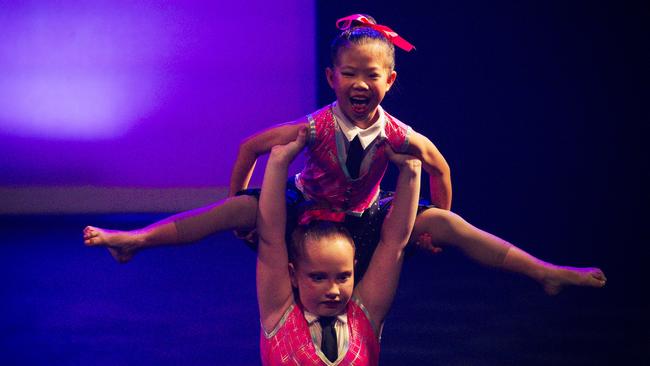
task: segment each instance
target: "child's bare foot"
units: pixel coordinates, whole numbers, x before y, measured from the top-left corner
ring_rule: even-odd
[[[130,232],[104,229],[90,226],[87,226],[83,231],[84,244],[88,246],[105,246],[116,261],[123,263],[130,261],[133,257],[138,248],[137,241],[137,235]]]
[[[585,267],[586,268],[573,267],[555,266],[554,268],[550,269],[545,277],[541,281],[546,293],[550,295],[556,295],[562,290],[564,286],[570,285],[596,287],[598,288],[606,286],[606,278],[603,272],[599,268]]]

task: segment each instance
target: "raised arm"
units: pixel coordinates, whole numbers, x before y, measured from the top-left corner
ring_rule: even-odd
[[[413,229],[417,211],[420,190],[421,168],[422,162],[410,155],[394,153],[390,147],[386,146],[389,157],[399,168],[396,190],[391,209],[384,221],[381,231],[381,239],[374,253],[366,273],[355,290],[363,302],[370,315],[371,319],[379,329],[392,303],[399,280],[404,250]]]
[[[293,300],[293,296],[288,267],[288,257],[285,240],[286,209],[285,202],[285,194],[287,175],[289,165],[305,144],[305,133],[303,128],[299,134],[296,140],[285,145],[273,146],[266,168],[258,208],[257,228],[259,236],[256,283],[261,322],[266,331],[273,329]]]
[[[269,152],[273,146],[279,145],[283,145],[295,140],[300,128],[307,125],[307,120],[298,120],[293,122],[277,125],[248,137],[240,144],[237,158],[233,167],[230,181],[229,196],[233,196],[239,191],[247,188],[258,157]]]
[[[432,202],[436,207],[447,210],[451,209],[452,193],[450,170],[449,166],[443,156],[431,141],[426,137],[413,131],[410,137],[408,153],[415,156],[422,161],[424,170],[426,171],[429,177],[430,187],[430,197]]]

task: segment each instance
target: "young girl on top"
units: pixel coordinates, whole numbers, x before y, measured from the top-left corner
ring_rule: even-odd
[[[386,112],[379,104],[396,80],[394,45],[410,51],[412,46],[388,27],[379,25],[369,16],[356,14],[337,21],[337,27],[343,31],[331,44],[331,66],[326,69],[326,79],[336,95],[335,102],[299,120],[273,127],[252,136],[242,143],[231,177],[230,198],[209,206],[177,215],[139,230],[125,232],[88,227],[84,230],[85,244],[107,246],[117,261],[128,261],[140,249],[159,245],[192,242],[214,232],[232,229],[249,230],[255,227],[258,200],[254,192],[234,197],[235,192],[247,188],[257,157],[270,151],[273,146],[285,144],[295,139],[300,128],[308,128],[307,160],[304,169],[288,184],[287,199],[289,206],[288,225],[316,218],[344,222],[357,242],[358,278],[362,275],[371,258],[385,212],[380,195],[379,184],[387,166],[386,147],[379,142],[385,139],[395,151],[412,155],[421,160],[430,180],[431,206],[421,206],[411,240],[434,252],[438,249],[431,244],[456,246],[478,263],[526,275],[539,282],[548,294],[556,294],[565,285],[603,287],[607,279],[599,268],[564,267],[541,261],[502,239],[478,229],[450,211],[452,194],[449,168],[443,156],[430,140]]]
[[[260,196],[257,225],[259,236],[257,268],[257,291],[262,330],[260,340],[260,352],[263,365],[377,365],[379,360],[379,342],[382,326],[395,294],[406,246],[415,220],[419,193],[421,162],[408,155],[395,153],[386,146],[386,155],[400,170],[392,207],[382,225],[380,239],[366,273],[358,285],[354,286],[355,269],[354,260],[355,244],[343,226],[323,221],[313,221],[306,227],[300,227],[295,230],[288,251],[285,238],[286,207],[284,197],[288,165],[305,143],[305,130],[299,133],[296,141],[273,148],[267,165]]]

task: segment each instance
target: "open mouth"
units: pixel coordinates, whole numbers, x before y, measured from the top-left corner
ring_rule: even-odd
[[[352,110],[356,113],[362,113],[366,111],[369,103],[370,99],[366,97],[361,97],[355,96],[357,97],[350,97],[350,101],[352,108]]]
[[[352,105],[367,105],[369,102],[369,98],[365,97],[350,97],[350,101]]]

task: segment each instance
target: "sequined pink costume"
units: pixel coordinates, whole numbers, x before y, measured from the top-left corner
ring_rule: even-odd
[[[332,110],[333,106],[329,105],[307,116],[309,123],[308,135],[309,139],[309,151],[304,169],[296,177],[296,185],[310,200],[321,203],[327,203],[326,208],[333,211],[347,212],[352,215],[359,216],[374,202],[378,195],[380,182],[387,168],[388,160],[383,147],[378,148],[378,139],[368,146],[366,150],[366,156],[360,170],[360,176],[356,179],[351,179],[345,167],[345,159],[342,153],[345,149],[336,138],[338,128]],[[397,152],[405,152],[408,146],[408,135],[410,128],[384,111],[386,121],[383,133],[393,149]]]
[[[267,366],[285,365],[302,366],[326,365],[331,364],[320,351],[317,351],[311,336],[308,324],[299,305],[294,304],[282,318],[275,330],[268,335],[262,330],[260,344],[260,350],[262,361],[262,365]],[[362,308],[355,300],[350,300],[347,306],[348,328],[350,337],[344,357],[336,365],[345,366],[377,365],[379,358],[379,342],[374,332],[370,322]]]

